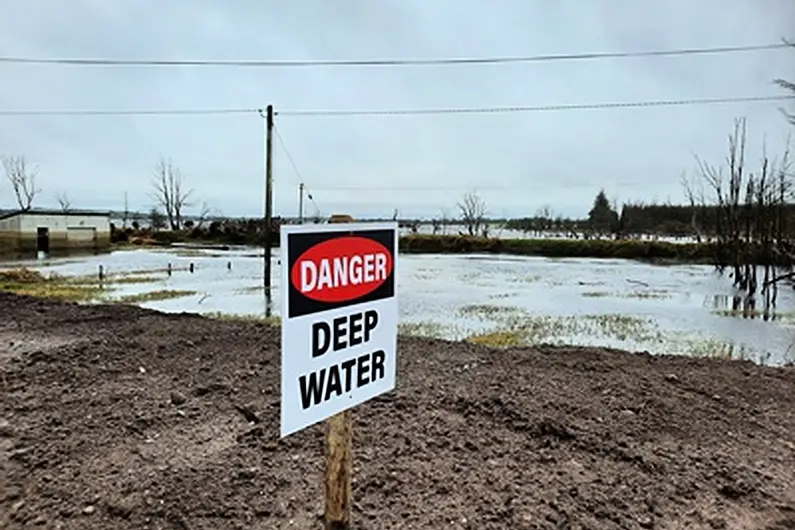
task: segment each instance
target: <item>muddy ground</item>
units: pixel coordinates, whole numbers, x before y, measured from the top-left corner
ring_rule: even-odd
[[[362,529],[609,529],[795,529],[795,370],[764,368],[744,362],[658,357],[595,349],[555,348],[496,350],[464,344],[406,338],[400,341],[398,390],[355,410],[355,527]],[[320,528],[323,433],[319,426],[279,441],[279,331],[263,324],[223,322],[189,315],[166,315],[134,307],[61,304],[0,293],[0,358],[2,393],[0,435],[0,528],[181,529]]]

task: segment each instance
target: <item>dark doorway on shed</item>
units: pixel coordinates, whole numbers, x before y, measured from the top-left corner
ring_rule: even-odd
[[[49,232],[49,228],[45,227],[37,227],[37,251],[42,253],[49,254],[50,243]]]

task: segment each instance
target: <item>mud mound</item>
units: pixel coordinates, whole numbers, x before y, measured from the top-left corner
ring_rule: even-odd
[[[640,355],[599,349],[561,348],[494,350],[472,345],[417,339],[400,339],[398,389],[355,410],[355,528],[587,529],[795,529],[795,370],[764,368],[748,363]],[[139,529],[320,528],[323,435],[317,426],[279,441],[279,330],[263,324],[222,322],[189,315],[167,315],[129,306],[82,306],[0,294],[0,363],[2,391],[0,434],[0,528]]]

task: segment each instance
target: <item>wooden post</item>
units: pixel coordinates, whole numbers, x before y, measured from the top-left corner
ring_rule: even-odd
[[[352,496],[352,475],[353,471],[352,460],[353,418],[352,410],[348,409],[331,417],[326,420],[326,471],[325,484],[326,488],[325,511],[325,530],[349,530],[351,526]],[[353,222],[351,216],[333,216],[329,222],[334,223]]]
[[[265,201],[264,236],[265,240],[264,247],[264,283],[266,310],[266,317],[270,317],[272,309],[271,284],[272,229],[272,210],[273,206],[272,191],[272,140],[274,124],[274,113],[272,105],[268,105],[266,111],[265,117],[266,121],[266,137],[265,178]]]
[[[302,181],[299,185],[299,224],[303,224],[304,214],[303,215],[304,209],[303,205],[304,189],[304,184]]]
[[[353,425],[352,410],[349,409],[333,416],[326,421],[326,478],[325,525],[327,530],[349,530],[351,522],[352,496],[352,431]]]

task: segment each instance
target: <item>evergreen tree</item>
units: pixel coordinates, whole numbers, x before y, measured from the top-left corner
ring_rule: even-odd
[[[594,200],[593,206],[588,215],[590,228],[601,234],[609,233],[613,231],[617,228],[618,218],[617,212],[612,208],[604,190],[601,189]]]

